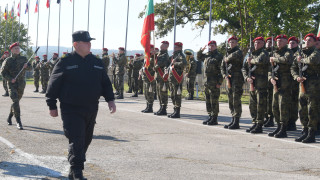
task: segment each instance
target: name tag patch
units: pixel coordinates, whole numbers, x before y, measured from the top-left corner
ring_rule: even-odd
[[[67,66],[66,69],[69,70],[78,68],[78,65],[75,65],[71,66]]]
[[[94,65],[94,68],[99,69],[103,69],[103,67]]]

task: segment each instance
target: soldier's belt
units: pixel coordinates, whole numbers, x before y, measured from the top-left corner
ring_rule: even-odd
[[[178,74],[173,65],[172,67],[172,73],[174,77],[180,85],[181,81],[182,83],[183,77],[183,73],[180,75]]]

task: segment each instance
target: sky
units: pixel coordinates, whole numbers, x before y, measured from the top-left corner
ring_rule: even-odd
[[[111,49],[117,49],[125,46],[127,11],[128,0],[106,0],[106,17],[104,47]],[[65,47],[71,47],[72,43],[72,12],[73,2],[75,8],[74,27],[74,31],[81,30],[87,30],[88,20],[88,4],[89,0],[69,0],[61,0],[61,17],[60,46]],[[140,43],[141,35],[143,24],[143,18],[138,18],[139,13],[144,10],[145,5],[148,3],[148,0],[130,0],[127,46],[127,50],[144,50]],[[92,49],[101,49],[103,46],[104,0],[90,0],[89,27],[90,36],[96,38],[92,43]],[[184,49],[193,49],[195,52],[208,43],[209,37],[209,28],[207,25],[199,37],[200,30],[192,30],[192,25],[190,23],[183,28],[177,25],[176,41],[184,43]],[[39,0],[39,16],[38,39],[38,46],[47,46],[47,41],[49,9],[46,6],[47,0]],[[58,46],[59,9],[59,5],[56,0],[51,0],[50,13],[49,35],[48,46]],[[35,11],[36,0],[29,0],[29,36],[31,36],[31,45],[35,46],[37,37],[37,19],[38,15]],[[15,2],[15,15],[17,12],[17,7],[20,0],[0,0],[1,12],[2,17],[7,3],[9,12]],[[28,24],[28,14],[25,14],[26,4],[27,0],[21,0],[21,12],[20,21],[26,25]],[[173,31],[165,37],[155,40],[156,47],[160,46],[162,41],[166,40],[170,42],[170,48],[173,48]],[[227,37],[222,35],[212,36],[212,39],[216,40],[218,44],[222,43]],[[154,3],[158,3],[163,0],[154,0]]]

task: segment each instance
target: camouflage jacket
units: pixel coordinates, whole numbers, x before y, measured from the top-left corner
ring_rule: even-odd
[[[132,75],[132,69],[133,71],[132,66],[133,60],[130,59],[127,65],[127,74],[130,78]]]
[[[166,68],[170,65],[170,61],[169,57],[168,52],[167,50],[163,51],[160,51],[157,57],[156,63],[155,65],[155,69],[156,73],[155,78],[159,80],[160,79],[162,78],[158,71],[158,68],[160,68],[164,74],[165,72],[165,68]]]
[[[45,77],[49,76],[49,72],[50,64],[47,60],[42,60],[40,63],[40,75],[41,77]]]
[[[33,74],[34,75],[39,76],[40,72],[40,61],[33,60],[35,61],[32,62]]]
[[[196,73],[197,67],[197,63],[195,59],[193,58],[195,57],[193,57],[189,59],[189,64],[188,64],[186,69],[186,73],[188,73],[187,76],[189,78],[195,78],[197,74]]]
[[[172,63],[172,69],[174,69],[177,73],[177,74],[181,76],[183,73],[185,66],[186,68],[187,62],[185,56],[182,51],[183,50],[178,50],[180,51],[175,51],[171,57],[169,58],[170,60],[175,59],[176,59],[175,63]],[[177,81],[173,74],[173,70],[169,71],[169,81],[172,81],[177,82]],[[179,59],[178,57],[179,55]]]
[[[101,59],[105,69],[108,70],[110,62],[110,59],[107,53],[105,54],[103,54]]]
[[[26,70],[31,70],[31,64],[28,63],[28,67],[22,71],[20,75],[17,77],[16,82],[17,83],[12,84],[11,81],[12,80],[16,77],[22,68],[23,68],[24,64],[28,62],[27,58],[18,54],[19,55],[12,55],[12,56],[7,58],[3,63],[2,67],[1,68],[1,73],[4,78],[9,82],[9,86],[11,87],[14,86],[18,86],[18,84],[26,83],[25,82],[25,74]]]
[[[127,59],[125,55],[126,54],[120,54],[119,57],[115,57],[114,59],[115,65],[115,74],[118,75],[123,75],[125,72],[125,68],[127,63]]]
[[[203,51],[199,50],[197,54],[197,59],[204,62],[204,66],[205,80],[206,85],[211,86],[221,85],[223,81],[223,78],[221,72],[221,65],[223,57],[218,51],[218,50],[211,51],[206,53],[207,54],[203,54]]]
[[[251,75],[255,77],[254,83],[254,87],[259,90],[266,90],[268,86],[268,73],[270,66],[269,56],[267,51],[262,48],[261,49],[253,51],[252,54],[251,67],[252,69],[255,65],[256,67],[256,68],[252,73],[251,71]],[[249,78],[249,66],[247,61],[246,61],[243,66],[242,71],[245,81],[247,81],[247,78]]]
[[[155,73],[154,68],[154,56],[151,56],[150,60],[150,64],[148,68],[146,68],[144,67],[145,65],[145,61],[144,61],[143,68],[143,72],[142,76],[143,74],[142,78],[144,82],[145,81],[150,82],[148,78],[146,73],[146,69],[147,69],[151,76],[154,77]]]
[[[139,71],[142,67],[143,63],[140,59],[141,58],[138,58],[134,59],[134,60],[132,64],[131,63],[132,69],[132,77],[134,78],[138,78],[139,76]]]
[[[232,49],[228,49],[227,55],[223,57],[227,60],[228,67],[231,67],[228,72],[228,73],[232,76],[230,77],[239,76],[243,77],[241,69],[242,69],[243,63],[243,53],[238,46],[237,46]],[[224,79],[226,75],[226,64],[224,60],[223,59],[221,66],[222,66],[221,69],[223,77]]]

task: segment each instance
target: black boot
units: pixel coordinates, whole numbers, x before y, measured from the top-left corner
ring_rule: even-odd
[[[153,104],[148,104],[147,106],[147,110],[146,108],[143,113],[153,113]]]
[[[119,95],[115,98],[118,99],[124,99],[123,94],[124,93],[119,93]]]
[[[291,120],[289,120],[287,128],[287,131],[296,131],[297,129],[296,130],[296,125],[295,121]]]
[[[143,94],[143,91],[141,90],[140,89],[139,94]]]
[[[295,139],[296,142],[300,142],[305,139],[308,135],[308,128],[303,128],[302,133],[301,131],[302,135],[300,137]]]
[[[266,124],[268,122],[269,118],[268,114],[266,112],[265,117],[265,119],[263,123],[264,124]]]
[[[227,128],[231,129],[240,129],[239,123],[240,119],[240,117],[236,117],[235,116],[234,121],[232,125]]]
[[[170,118],[176,114],[176,109],[178,108],[174,107],[174,112],[171,114],[167,116]]]
[[[88,179],[84,178],[83,173],[81,169],[74,169],[73,172],[73,180],[86,180]]]
[[[166,112],[167,106],[168,105],[163,105],[161,111],[156,115],[167,115],[167,110]]]
[[[1,95],[5,97],[8,96],[9,96],[8,90],[7,92],[6,90],[5,94]]]
[[[212,117],[213,116],[209,115],[208,119],[203,121],[203,125],[207,125],[210,120],[211,122]]]
[[[37,87],[35,91],[32,92],[39,92],[38,88]]]
[[[245,131],[248,133],[250,133],[257,125],[257,123],[254,123],[250,128]]]
[[[309,128],[308,130],[308,134],[306,138],[302,140],[302,143],[315,143],[315,130],[313,128]]]
[[[218,125],[217,117],[215,117],[213,116],[209,122],[208,121],[207,125]]]
[[[12,121],[13,113],[10,113],[7,119],[7,123],[8,125],[12,125]]]
[[[254,129],[250,131],[252,134],[262,133],[263,131],[262,126],[264,125],[260,124],[257,124],[257,125]]]
[[[128,89],[127,93],[132,93],[132,89],[130,87],[129,90]]]
[[[17,127],[19,130],[23,130],[23,128],[20,117],[16,117]]]
[[[133,97],[138,97],[138,92],[135,92],[134,95],[130,96]]]
[[[224,126],[225,129],[228,129],[229,127],[230,126],[234,123],[235,117],[232,117],[231,122],[227,125]]]
[[[147,102],[147,105],[145,109],[141,111],[143,113],[149,109],[149,104]]]
[[[46,89],[44,89],[39,93],[44,94],[46,93]]]
[[[120,94],[119,91],[117,91],[113,94],[118,95]]]
[[[154,113],[154,115],[158,115],[162,110],[163,106],[161,104],[160,107],[158,111]]]
[[[274,127],[274,123],[273,118],[274,120],[273,115],[269,115],[271,116],[267,119],[269,120],[264,124],[264,127]]]
[[[287,131],[287,126],[286,126],[283,124],[282,124],[279,132],[277,134],[276,133],[274,137],[277,138],[286,138],[287,136],[286,129]]]
[[[177,107],[176,109],[176,113],[175,114],[170,117],[172,118],[180,118],[180,107]]]
[[[268,133],[268,136],[272,137],[276,135],[280,130],[281,128],[281,124],[277,124],[277,128],[273,131],[274,132]]]

